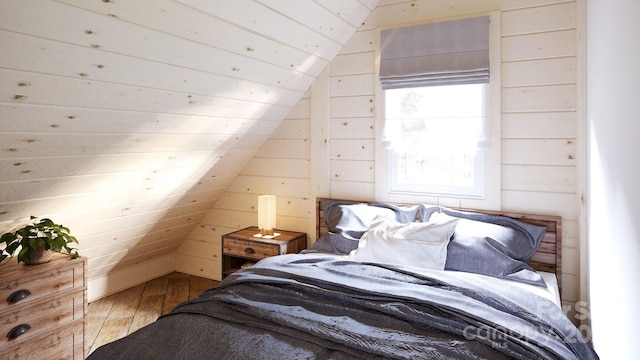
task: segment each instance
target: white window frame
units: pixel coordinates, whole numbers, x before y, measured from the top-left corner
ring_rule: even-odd
[[[489,142],[483,150],[484,154],[483,164],[484,168],[483,190],[481,197],[475,196],[451,195],[444,188],[442,194],[413,192],[390,192],[390,161],[389,151],[382,140],[385,120],[385,105],[384,92],[378,79],[380,59],[380,32],[383,28],[376,29],[376,80],[375,93],[376,115],[375,123],[376,127],[375,178],[375,200],[380,201],[437,204],[441,206],[499,210],[501,206],[501,172],[500,147],[501,143],[500,120],[500,100],[501,96],[500,65],[501,60],[500,47],[500,19],[499,12],[494,12],[490,15],[490,82],[488,88],[488,117],[486,127],[489,138]]]

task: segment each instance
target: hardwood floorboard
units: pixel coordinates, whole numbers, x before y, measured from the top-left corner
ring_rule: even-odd
[[[134,314],[137,310],[142,293],[144,289],[145,283],[137,286],[127,289],[121,292],[116,301],[108,317],[109,320],[116,319],[132,319]]]
[[[175,272],[92,302],[89,304],[85,327],[88,350],[89,354],[100,346],[123,337],[155,321],[162,314],[167,313],[180,303],[194,298],[206,290],[217,285],[218,281]]]
[[[97,337],[93,343],[92,350],[106,344],[121,338],[127,335],[129,331],[131,320],[126,318],[119,318],[115,319],[107,319],[104,323]]]
[[[192,299],[201,294],[205,291],[215,286],[219,282],[214,280],[198,277],[192,276],[190,280],[189,299]]]
[[[89,310],[87,314],[85,328],[85,337],[91,341],[87,343],[90,349],[95,340],[98,336],[117,297],[117,293],[101,299],[90,304],[89,305]]]
[[[172,273],[169,277],[169,283],[162,310],[163,315],[169,312],[178,305],[183,302],[188,300],[189,296],[189,292],[190,276],[185,274],[179,273]]]
[[[155,321],[162,313],[162,308],[164,301],[164,294],[159,294],[157,295],[153,295],[143,296],[140,302],[138,309],[135,314],[133,318],[129,333],[133,332]]]
[[[166,275],[149,281],[145,284],[145,288],[142,296],[161,295],[167,294],[166,293],[169,279],[169,275]]]

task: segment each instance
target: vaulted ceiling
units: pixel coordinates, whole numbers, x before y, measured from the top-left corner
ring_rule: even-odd
[[[30,215],[49,216],[66,225],[72,225],[74,234],[83,238],[82,248],[92,251],[111,239],[128,238],[135,244],[143,237],[155,233],[154,238],[178,243],[197,225],[199,220],[252,157],[374,8],[378,0],[91,0],[19,0],[0,3],[0,230],[7,230],[23,224]]]

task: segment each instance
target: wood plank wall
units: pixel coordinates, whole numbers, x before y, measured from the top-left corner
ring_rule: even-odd
[[[328,81],[329,85],[328,96],[307,95],[297,107],[296,115],[290,116],[261,150],[270,155],[255,157],[230,187],[181,249],[182,264],[178,271],[190,272],[186,268],[208,268],[217,279],[219,253],[206,265],[196,254],[201,247],[194,243],[219,242],[221,233],[256,223],[255,207],[257,194],[264,192],[278,194],[278,225],[313,234],[316,227],[307,226],[307,208],[311,209],[316,188],[311,186],[312,178],[320,177],[321,188],[330,190],[318,195],[340,198],[374,199],[375,181],[375,51],[376,27],[387,27],[484,14],[499,10],[501,15],[502,141],[502,210],[559,215],[563,217],[563,300],[568,307],[579,300],[578,203],[578,140],[578,123],[576,2],[556,0],[498,0],[486,1],[460,0],[443,2],[438,0],[420,0],[414,1],[382,0],[373,12],[330,65]],[[308,141],[320,143],[327,139],[328,168],[312,154],[307,158],[294,155],[308,153]],[[309,134],[304,122],[311,119],[309,106],[326,108],[329,117],[312,121],[326,121],[326,126],[312,123],[318,130]],[[211,246],[211,251],[220,251],[217,244]],[[297,169],[308,173],[306,179]],[[321,100],[309,104],[309,98]]]
[[[266,0],[203,1],[193,0],[87,1],[83,0],[25,0],[0,3],[0,189],[0,230],[7,231],[24,224],[30,215],[47,216],[71,228],[80,241],[81,253],[89,258],[89,299],[101,296],[173,271],[174,253],[263,144],[273,147],[273,140],[266,141],[376,5],[377,0],[297,0],[293,2]],[[277,157],[278,145],[266,157]]]
[[[309,198],[311,180],[310,141],[310,96],[305,95],[229,187],[177,251],[175,264],[176,271],[221,280],[221,237],[225,234],[245,227],[257,225],[257,195],[268,194],[276,195],[277,211],[277,228],[308,233],[308,224],[312,217],[310,208],[315,202]]]

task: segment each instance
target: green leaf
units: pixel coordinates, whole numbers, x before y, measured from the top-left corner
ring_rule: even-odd
[[[42,245],[43,241],[39,238],[30,238],[28,243],[30,248],[35,249]],[[22,247],[25,248],[25,246]]]
[[[16,240],[17,236],[15,234],[11,233],[4,233],[0,239],[0,242],[7,243],[5,244],[10,244],[11,242]]]
[[[24,262],[24,260],[28,258],[31,252],[31,249],[27,247],[23,247],[18,254],[17,259],[18,262]]]
[[[56,224],[51,220],[47,218],[45,218],[40,221],[41,226],[42,225],[47,226],[55,226]]]
[[[15,242],[13,243],[12,243],[5,248],[5,251],[10,254],[16,253],[15,252],[20,245],[20,243],[19,242]]]

